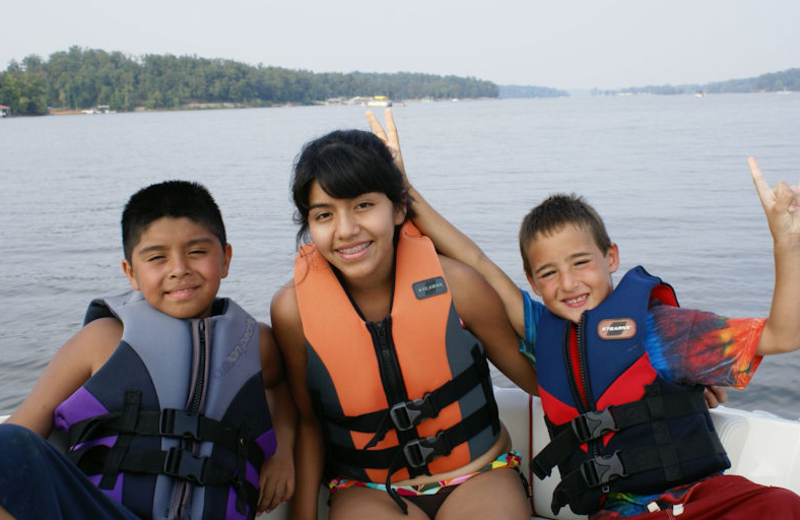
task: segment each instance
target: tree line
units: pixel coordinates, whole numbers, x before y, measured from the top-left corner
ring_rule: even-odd
[[[594,95],[643,94],[670,95],[706,93],[743,93],[766,92],[780,92],[787,91],[800,92],[800,68],[794,68],[783,71],[764,74],[754,78],[736,79],[705,84],[670,85],[634,87],[617,90],[603,90],[595,89],[591,92]]]
[[[230,103],[247,106],[268,106],[276,104],[311,104],[333,98],[382,95],[396,100],[428,97],[433,99],[498,97],[499,88],[495,83],[470,77],[445,76],[417,73],[319,73],[261,65],[253,66],[231,60],[202,58],[196,56],[150,55],[135,57],[121,53],[73,46],[69,50],[52,53],[47,60],[31,54],[18,62],[13,60],[0,75],[0,104],[9,105],[15,115],[38,115],[48,113],[48,108],[81,109],[107,105],[111,110],[125,111],[140,107],[151,109],[174,109],[194,103]]]

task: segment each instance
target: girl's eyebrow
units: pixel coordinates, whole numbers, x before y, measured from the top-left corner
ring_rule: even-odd
[[[321,203],[314,203],[309,205],[309,211],[319,208],[326,208],[331,206],[331,204],[329,203],[325,203],[319,202]]]

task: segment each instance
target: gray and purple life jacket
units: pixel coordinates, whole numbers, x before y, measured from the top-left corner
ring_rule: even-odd
[[[256,320],[230,299],[216,299],[211,316],[203,319],[175,319],[149,306],[138,291],[92,301],[83,324],[104,317],[117,317],[125,326],[121,341],[107,362],[79,389],[55,410],[56,428],[69,432],[68,455],[103,491],[141,517],[149,519],[247,519],[255,517],[261,463],[275,452],[276,442],[262,381],[259,344],[259,328]]]

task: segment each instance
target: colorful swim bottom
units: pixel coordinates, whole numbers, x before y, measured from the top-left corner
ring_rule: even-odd
[[[445,487],[456,486],[482,473],[496,469],[509,468],[519,471],[521,456],[519,452],[511,451],[501,455],[478,471],[449,479],[416,485],[391,486],[400,496],[415,496],[434,495]],[[379,490],[386,492],[386,486],[381,483],[365,482],[336,477],[330,481],[328,485],[332,496],[338,491],[352,487],[362,487]]]

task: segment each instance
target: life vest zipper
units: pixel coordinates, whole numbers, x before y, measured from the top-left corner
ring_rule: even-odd
[[[196,368],[196,372],[191,375],[191,387],[192,393],[187,403],[187,412],[194,415],[202,412],[205,386],[206,358],[207,358],[206,319],[192,321],[193,337],[196,328],[198,341],[196,350],[197,362],[193,360],[192,366]],[[190,497],[195,485],[180,480],[176,485],[173,502],[168,517],[172,519],[180,519],[189,518]],[[200,449],[200,443],[192,440],[187,446],[193,455],[197,456]],[[181,441],[182,449],[187,448],[185,441]]]
[[[399,402],[407,401],[407,391],[404,384],[396,353],[391,335],[391,317],[387,316],[382,322],[366,322],[366,326],[371,334],[379,366],[380,373],[388,403],[390,407]]]
[[[588,313],[583,311],[578,323],[574,325],[570,322],[566,322],[563,343],[563,354],[567,364],[568,378],[574,401],[577,406],[579,415],[590,411],[596,411],[596,405],[591,390],[588,363],[588,356],[586,342],[586,326],[588,319]],[[572,348],[570,335],[573,325],[576,333],[575,346],[577,357],[577,367],[573,365]],[[589,450],[596,456],[600,455],[600,438],[588,443]],[[580,378],[581,385],[579,386],[576,380],[576,376]]]

